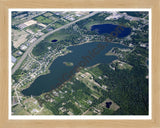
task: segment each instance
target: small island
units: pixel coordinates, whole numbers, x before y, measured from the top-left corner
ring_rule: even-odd
[[[65,64],[67,66],[73,66],[73,63],[71,62],[63,62],[63,64]]]

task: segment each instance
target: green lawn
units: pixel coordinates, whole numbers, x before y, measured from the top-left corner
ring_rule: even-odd
[[[29,114],[24,108],[19,105],[15,105],[17,106],[12,107],[12,111],[13,111],[15,115],[28,115]]]
[[[47,18],[43,16],[39,16],[34,19],[41,23],[46,24],[51,24],[49,23],[54,22],[48,18]]]
[[[66,33],[62,30],[56,32],[55,33],[50,35],[51,36],[49,36],[44,39],[50,42],[54,39],[57,39],[58,41],[66,39],[67,35],[68,36],[70,35]]]

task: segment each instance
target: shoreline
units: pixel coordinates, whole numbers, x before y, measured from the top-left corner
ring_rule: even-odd
[[[67,50],[68,52],[64,54],[58,56],[57,55],[55,59],[51,60],[51,61],[46,68],[46,71],[41,74],[40,74],[36,77],[35,77],[31,83],[24,89],[22,91],[26,89],[31,86],[31,85],[38,77],[49,74],[50,72],[50,70],[49,69],[52,64],[56,58],[59,58],[57,57],[68,55],[66,54],[73,52],[69,50],[66,48],[71,47],[81,45],[89,43],[100,42],[106,43],[110,43],[110,42],[102,41],[85,41],[85,42],[74,45],[72,45],[68,46],[61,50]],[[65,82],[62,84],[62,85],[56,88],[51,90],[51,91],[61,88]],[[96,66],[100,64],[101,63],[99,63],[94,65],[90,67],[87,68],[91,68]],[[118,42],[116,43],[117,42],[112,42],[113,43],[118,44]],[[108,52],[106,53],[109,53],[113,48]],[[116,55],[112,55],[110,56],[114,56]],[[48,93],[47,91],[46,93]]]

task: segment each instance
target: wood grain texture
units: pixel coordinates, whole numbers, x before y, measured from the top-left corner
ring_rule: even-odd
[[[0,128],[44,128],[44,127],[49,128],[55,128],[53,127],[60,128],[107,128],[105,127],[112,128],[160,128],[160,65],[159,67],[160,61],[160,49],[159,51],[160,45],[160,0],[102,0],[87,0],[89,1],[83,0],[44,0],[0,0]],[[8,120],[8,9],[11,8],[151,8],[152,10],[152,120],[19,120]]]

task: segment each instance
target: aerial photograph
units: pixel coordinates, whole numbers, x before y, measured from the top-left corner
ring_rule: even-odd
[[[11,30],[10,34],[11,38],[10,45],[11,49],[10,62],[11,77],[10,94],[10,99],[11,103],[10,108],[12,116],[20,115],[18,116],[49,115],[53,116],[58,115],[66,115],[70,116],[75,115],[84,116],[119,115],[149,115],[149,31],[149,11],[135,11],[107,10],[103,11],[79,10],[27,10],[12,10],[10,14],[11,23],[10,26]]]

